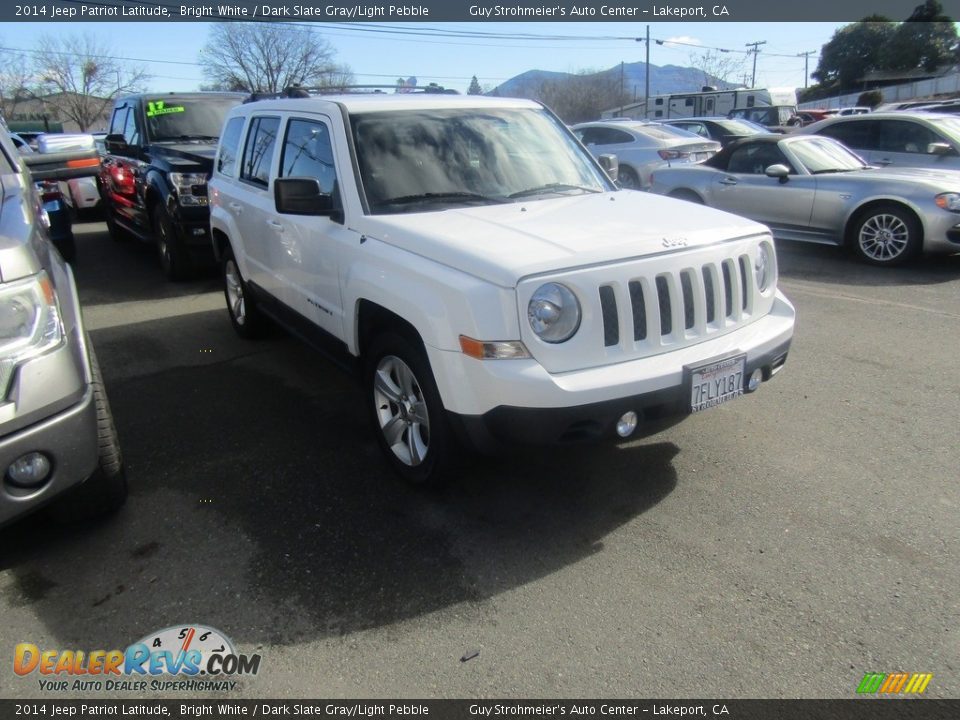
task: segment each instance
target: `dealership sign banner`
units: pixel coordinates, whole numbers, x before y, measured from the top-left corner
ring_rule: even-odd
[[[0,7],[0,20],[35,22],[210,21],[344,22],[383,21],[496,22],[688,22],[855,21],[869,15],[878,14],[895,19],[908,18],[919,0],[807,0],[801,3],[765,0],[709,0],[701,5],[695,0],[443,0],[416,0],[412,2],[359,2],[347,0],[231,0],[227,2],[116,0],[41,0],[33,3],[3,3]]]

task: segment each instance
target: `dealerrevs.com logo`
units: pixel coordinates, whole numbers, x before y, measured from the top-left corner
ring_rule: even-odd
[[[261,656],[237,653],[230,639],[214,628],[195,624],[167,627],[146,637],[122,650],[69,650],[43,649],[32,643],[19,643],[14,650],[14,672],[20,677],[37,677],[40,690],[56,692],[71,691],[143,691],[148,689],[163,691],[227,691],[235,688],[237,676],[255,676],[260,669]]]

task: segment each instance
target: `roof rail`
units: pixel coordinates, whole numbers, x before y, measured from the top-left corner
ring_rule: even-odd
[[[425,94],[460,94],[455,90],[446,88],[431,82],[428,86],[409,87],[393,84],[350,84],[330,86],[290,86],[279,92],[258,92],[252,93],[243,101],[245,103],[269,99],[292,98],[306,98],[334,94],[387,94],[386,91],[391,90],[396,94],[420,93]]]

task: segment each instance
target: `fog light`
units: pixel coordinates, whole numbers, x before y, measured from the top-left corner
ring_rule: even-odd
[[[756,368],[751,374],[749,379],[747,388],[748,392],[753,392],[760,386],[763,376],[763,372],[761,368]]]
[[[39,452],[30,452],[18,458],[8,467],[7,476],[11,483],[24,487],[32,487],[40,484],[48,478],[51,468],[50,460],[43,454]]]
[[[638,424],[638,418],[637,413],[633,411],[629,411],[622,416],[617,423],[616,430],[619,436],[626,438],[634,432]]]

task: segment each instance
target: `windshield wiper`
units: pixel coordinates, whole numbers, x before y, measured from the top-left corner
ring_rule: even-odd
[[[498,203],[502,203],[506,201],[502,198],[464,191],[451,191],[449,192],[431,192],[394,197],[378,201],[376,205],[408,204],[420,202],[445,201],[476,201]]]
[[[506,197],[513,199],[526,196],[553,193],[574,190],[579,190],[586,193],[595,193],[602,192],[601,190],[577,185],[561,183],[549,183],[547,184],[523,190],[511,194]]]
[[[851,172],[864,169],[868,169],[865,166],[860,168],[833,168],[823,169],[812,171],[813,176],[814,175],[836,173]]]

